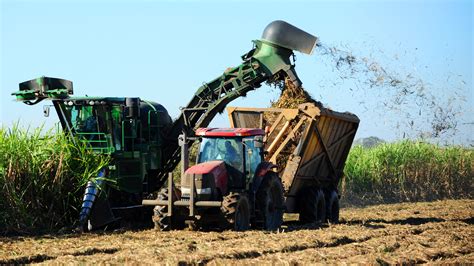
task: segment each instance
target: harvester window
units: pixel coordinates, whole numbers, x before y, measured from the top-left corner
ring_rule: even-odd
[[[86,133],[95,133],[104,132],[106,126],[104,123],[104,110],[97,110],[100,108],[94,108],[91,106],[74,106],[70,108],[71,122],[72,126],[77,132]]]
[[[94,130],[94,126],[96,127],[95,119],[93,119],[92,108],[87,106],[73,106],[69,107],[69,106],[65,108],[69,109],[70,113],[72,128],[73,128],[78,132],[93,132]]]
[[[113,137],[113,141],[115,145],[115,149],[117,150],[121,150],[121,146],[122,132],[121,128],[122,122],[122,116],[121,107],[116,105],[113,105],[111,111],[113,131],[112,133]]]
[[[92,149],[101,152],[110,152],[114,149],[110,133],[111,125],[110,113],[108,111],[107,106],[102,105],[96,106],[81,104],[68,104],[64,105],[65,115],[63,122],[69,124],[68,128],[71,128],[75,134],[90,145]]]

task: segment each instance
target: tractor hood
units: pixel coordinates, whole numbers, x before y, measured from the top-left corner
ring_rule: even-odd
[[[201,163],[193,166],[189,168],[185,171],[185,174],[209,174],[207,173],[219,174],[223,171],[225,171],[225,163],[222,161],[209,161],[207,162]]]
[[[187,169],[184,176],[181,181],[181,189],[184,197],[185,196],[190,194],[191,183],[194,178],[195,185],[195,191],[197,195],[200,200],[208,200],[213,197],[217,196],[217,188],[222,196],[227,193],[227,188],[228,176],[226,168],[224,161],[210,161],[195,165]]]

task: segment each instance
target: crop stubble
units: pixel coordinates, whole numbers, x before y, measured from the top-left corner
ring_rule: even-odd
[[[207,264],[249,263],[284,264],[325,262],[394,263],[452,262],[474,262],[473,231],[474,200],[451,200],[426,203],[409,203],[373,206],[364,208],[350,208],[342,210],[340,224],[327,226],[309,225],[304,226],[287,219],[282,232],[274,233],[259,231],[235,232],[200,232],[182,231],[160,232],[152,230],[105,233],[93,233],[81,235],[64,235],[29,237],[0,238],[0,264],[40,262],[45,263],[166,263],[174,264],[179,263]]]

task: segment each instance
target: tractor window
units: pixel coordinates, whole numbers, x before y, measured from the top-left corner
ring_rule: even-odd
[[[261,152],[260,148],[256,148],[254,145],[254,138],[250,138],[248,139],[244,139],[245,149],[246,168],[249,172],[248,178],[250,178],[254,176],[256,171],[256,169],[261,162],[262,161],[262,157],[260,153]]]
[[[216,160],[221,160],[226,162],[226,163],[242,172],[243,172],[243,165],[242,146],[240,138],[203,138],[200,148],[198,159],[198,163]]]

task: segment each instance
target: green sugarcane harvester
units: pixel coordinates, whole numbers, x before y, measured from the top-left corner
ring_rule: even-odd
[[[160,104],[135,97],[72,97],[73,89],[72,82],[62,79],[43,77],[20,83],[20,90],[12,94],[17,100],[29,105],[36,104],[45,99],[51,100],[66,134],[74,136],[73,140],[86,142],[92,151],[112,157],[109,166],[101,170],[97,177],[87,183],[79,218],[79,227],[88,230],[103,227],[125,217],[127,213],[137,211],[141,213],[144,208],[141,201],[164,186],[170,174],[180,161],[181,153],[179,138],[185,141],[181,145],[189,146],[197,138],[192,138],[196,129],[207,126],[216,115],[224,110],[227,104],[238,97],[245,96],[248,92],[260,87],[261,83],[271,79],[288,77],[298,86],[302,84],[296,73],[293,59],[293,51],[311,54],[315,46],[317,38],[283,21],[274,21],[265,28],[261,39],[253,41],[255,47],[241,57],[243,61],[239,66],[227,70],[217,78],[201,86],[176,120],[172,121],[166,109]],[[49,109],[45,108],[45,113],[49,113]]]

